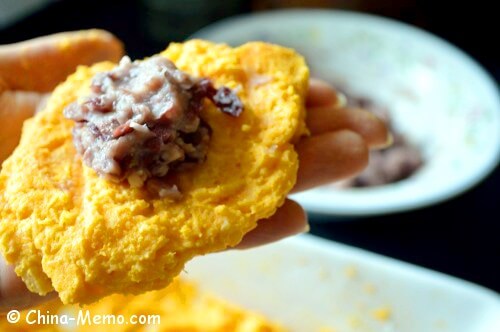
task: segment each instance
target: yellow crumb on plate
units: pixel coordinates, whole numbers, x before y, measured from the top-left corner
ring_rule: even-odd
[[[352,279],[356,278],[358,276],[359,272],[357,267],[353,265],[349,265],[344,269],[344,273],[347,278]]]
[[[359,316],[353,315],[349,317],[348,322],[349,322],[349,326],[353,329],[357,329],[363,326],[363,322],[360,318]]]
[[[374,284],[370,283],[367,283],[363,285],[363,291],[368,294],[375,294],[377,292],[377,288]]]
[[[386,321],[390,319],[391,317],[392,312],[390,308],[386,307],[381,307],[372,311],[372,316],[376,319],[380,321]]]
[[[318,331],[319,332],[336,332],[338,331],[334,329],[329,327],[320,327]]]
[[[113,295],[105,298],[93,304],[81,307],[74,305],[64,305],[58,300],[21,312],[20,321],[15,324],[8,323],[5,317],[0,317],[0,331],[21,332],[31,331],[54,332],[85,332],[104,331],[127,332],[137,331],[160,332],[177,332],[181,331],[200,332],[222,332],[226,331],[239,332],[282,332],[286,330],[279,324],[271,321],[261,314],[241,308],[200,290],[194,283],[177,279],[165,289],[150,292],[136,296]],[[67,320],[72,323],[65,325],[63,315],[76,320]],[[90,322],[102,318],[98,325]],[[52,317],[56,315],[60,318]]]

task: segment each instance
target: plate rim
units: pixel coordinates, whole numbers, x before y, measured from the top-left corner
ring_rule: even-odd
[[[496,147],[492,145],[492,153],[481,159],[474,172],[467,173],[461,180],[438,190],[427,192],[426,196],[415,197],[401,201],[392,201],[382,205],[363,208],[344,207],[336,205],[331,206],[331,201],[335,199],[335,194],[321,193],[313,189],[290,196],[296,199],[310,212],[324,215],[341,216],[371,216],[410,211],[448,201],[460,195],[484,181],[495,169],[500,161],[500,101],[499,90],[494,78],[483,66],[467,53],[448,41],[423,29],[404,22],[389,18],[372,14],[362,13],[347,10],[329,9],[280,9],[239,15],[226,18],[211,24],[199,30],[188,38],[198,38],[211,39],[210,35],[225,27],[244,22],[258,21],[270,17],[275,18],[306,14],[317,16],[321,20],[334,18],[340,16],[349,18],[354,17],[358,19],[368,19],[369,25],[376,24],[388,25],[398,28],[398,33],[417,34],[440,47],[439,52],[458,59],[478,77],[488,88],[487,94],[491,96],[497,110],[491,112],[497,125],[497,142]],[[369,189],[376,191],[376,187]],[[401,28],[406,31],[401,32]]]

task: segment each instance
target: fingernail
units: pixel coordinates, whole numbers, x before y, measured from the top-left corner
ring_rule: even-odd
[[[341,108],[346,106],[347,104],[347,97],[343,93],[336,91],[337,98],[336,102],[334,106],[338,108]]]
[[[382,148],[386,148],[390,146],[394,143],[394,138],[391,132],[388,132],[387,139],[385,143],[380,147]]]

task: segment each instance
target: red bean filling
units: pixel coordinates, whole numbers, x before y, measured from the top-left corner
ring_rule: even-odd
[[[141,62],[131,62],[128,57],[124,57],[116,68],[108,72],[96,74],[91,83],[91,93],[80,102],[71,103],[64,111],[65,117],[76,122],[73,131],[74,145],[86,165],[92,168],[100,175],[112,181],[121,181],[127,179],[131,186],[138,187],[144,186],[161,196],[170,196],[175,197],[180,195],[176,187],[163,181],[170,170],[187,168],[205,160],[210,138],[210,128],[200,117],[204,99],[208,99],[224,113],[236,117],[240,115],[243,109],[242,103],[234,91],[226,87],[215,88],[209,79],[197,79],[176,68],[172,62],[160,55]]]

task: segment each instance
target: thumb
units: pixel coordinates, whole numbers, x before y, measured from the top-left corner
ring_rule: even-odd
[[[118,61],[123,54],[123,44],[109,32],[94,29],[54,34],[8,45],[0,45],[0,76],[10,90],[16,90],[46,92],[52,91],[57,84],[62,81],[75,70],[78,65],[89,65],[101,61]]]

